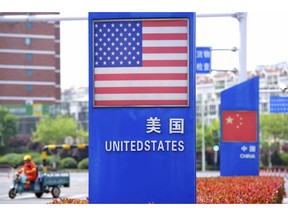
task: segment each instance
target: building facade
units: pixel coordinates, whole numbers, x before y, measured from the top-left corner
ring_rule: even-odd
[[[72,87],[68,89],[64,89],[62,92],[62,97],[61,95],[62,101],[61,110],[61,114],[65,115],[69,115],[73,117],[85,130],[88,130],[88,87]]]
[[[60,27],[59,22],[0,22],[0,104],[31,104],[35,103],[39,104],[60,104],[61,100],[60,77]],[[3,16],[14,15],[10,13],[3,13],[1,14]]]
[[[196,76],[196,110],[197,122],[201,122],[201,115],[203,111],[204,113],[205,124],[209,125],[214,119],[219,119],[220,97],[221,97],[220,93],[224,90],[238,84],[238,74],[230,71],[225,72],[221,72],[202,75],[198,74]],[[260,113],[270,113],[270,96],[285,96],[280,89],[279,84],[283,83],[288,85],[288,65],[285,61],[274,65],[259,66],[253,71],[247,71],[247,80],[255,76],[259,76],[259,109]]]
[[[60,73],[60,26],[59,22],[50,21],[46,22],[31,22],[27,21],[19,22],[14,22],[8,21],[6,22],[0,22],[0,106],[4,107],[10,110],[14,110],[16,115],[21,117],[20,122],[20,132],[27,133],[26,129],[21,130],[21,125],[28,124],[25,120],[26,118],[30,125],[35,124],[41,115],[36,112],[44,113],[44,110],[51,109],[46,106],[52,107],[55,111],[55,106],[60,106],[61,102]],[[39,15],[52,14],[56,15],[60,13],[0,13],[0,16]],[[33,110],[31,116],[29,109]]]
[[[225,72],[221,72],[208,74],[196,74],[196,113],[197,123],[201,123],[202,112],[204,116],[204,122],[207,126],[214,120],[219,119],[220,113],[220,108],[221,92],[226,89],[238,84],[238,74],[234,72],[229,71]],[[259,109],[260,113],[270,113],[270,96],[284,96],[279,87],[279,83],[284,83],[288,85],[288,64],[284,62],[275,65],[259,66],[253,71],[247,71],[247,80],[255,76],[259,76]],[[88,87],[71,87],[73,88],[62,90],[62,99],[61,114],[68,114],[72,116],[86,128],[88,127]]]

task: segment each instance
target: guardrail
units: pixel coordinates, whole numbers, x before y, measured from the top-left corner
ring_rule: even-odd
[[[12,166],[8,165],[1,165],[0,163],[0,177],[5,176],[3,177],[7,177],[9,178],[13,175],[14,169]]]
[[[49,150],[53,150],[60,149],[67,150],[75,148],[81,149],[88,148],[88,144],[83,143],[81,144],[51,144],[47,145],[42,148],[42,157],[43,169],[45,173],[48,171],[47,165],[46,163],[47,155],[47,151]]]

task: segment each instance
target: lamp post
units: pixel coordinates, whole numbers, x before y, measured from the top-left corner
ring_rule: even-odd
[[[246,61],[246,54],[247,40],[246,42],[247,34],[247,12],[238,12],[236,13],[230,13],[210,14],[197,14],[197,17],[202,18],[208,18],[225,17],[229,17],[236,18],[239,22],[240,44],[239,51],[239,60],[240,66],[239,75],[239,79],[238,81],[239,83],[247,80]]]
[[[223,49],[219,48],[221,49],[215,48],[213,48],[212,51],[230,51],[234,52],[238,51],[238,48],[237,47],[233,47],[230,49],[225,49],[221,48]]]
[[[206,157],[205,153],[206,155],[205,148],[205,130],[204,125],[205,127],[204,116],[205,109],[204,104],[205,106],[204,101],[204,96],[202,93],[201,100],[201,118],[202,122],[201,126],[202,134],[202,170],[203,172],[206,171]]]

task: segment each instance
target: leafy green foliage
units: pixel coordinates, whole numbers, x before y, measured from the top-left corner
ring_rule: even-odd
[[[65,157],[67,158],[63,158],[60,162],[60,167],[63,169],[67,168],[70,169],[77,168],[77,162],[74,158],[70,157]]]
[[[23,162],[23,155],[21,154],[14,153],[10,153],[5,155],[1,157],[0,158],[0,164],[6,164],[10,165],[14,167],[16,167],[22,164]]]
[[[275,114],[261,114],[260,117],[261,138],[261,140],[276,140],[277,138],[280,139],[288,139],[288,126],[287,128],[288,122],[288,116],[287,114],[277,113]]]
[[[45,117],[41,119],[38,123],[36,127],[36,131],[33,132],[32,137],[32,141],[35,142],[40,142],[44,144],[60,144],[64,143],[64,141],[65,137],[70,136],[74,137],[74,138],[78,136],[83,136],[86,142],[88,138],[88,133],[82,129],[77,127],[79,126],[78,125],[76,121],[72,118],[68,116],[61,116],[59,115],[54,119],[50,117]]]
[[[218,120],[214,120],[209,126],[205,125],[204,125],[205,143],[205,147],[212,148],[213,144],[214,146],[214,142],[213,131],[215,130],[219,131],[220,129],[220,121]],[[196,127],[196,148],[199,152],[201,150],[202,144],[202,126],[201,124],[197,124]]]
[[[15,136],[17,132],[17,119],[14,115],[10,113],[6,110],[2,108],[0,108],[0,145],[8,145],[8,144],[11,139],[11,138]]]
[[[86,158],[82,160],[78,163],[77,168],[80,169],[88,169],[89,162],[88,158]]]

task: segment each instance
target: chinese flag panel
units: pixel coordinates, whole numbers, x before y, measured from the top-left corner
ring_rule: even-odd
[[[223,111],[222,114],[222,141],[225,142],[256,142],[257,140],[257,112],[255,111]]]

